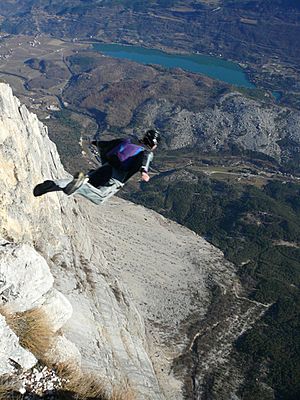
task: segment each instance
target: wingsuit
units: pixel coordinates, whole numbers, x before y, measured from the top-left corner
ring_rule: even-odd
[[[137,144],[128,138],[126,139],[118,139],[107,141],[92,141],[92,145],[96,146],[99,152],[101,160],[101,166],[95,170],[92,170],[85,174],[81,172],[75,175],[73,179],[47,180],[35,186],[33,193],[35,197],[41,196],[48,192],[61,191],[67,195],[78,194],[88,199],[96,204],[101,204],[118,192],[133,175],[140,172],[142,180],[147,182],[150,179],[148,173],[150,164],[153,159],[153,152],[156,148],[160,140],[160,136],[157,130],[151,129],[146,132],[142,139]]]

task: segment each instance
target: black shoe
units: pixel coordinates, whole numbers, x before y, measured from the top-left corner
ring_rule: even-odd
[[[42,195],[48,192],[56,191],[61,190],[52,180],[47,180],[42,183],[34,187],[33,192],[34,196],[37,197]]]
[[[82,172],[80,172],[75,175],[73,180],[64,188],[63,187],[64,194],[65,192],[68,196],[69,195],[75,192],[84,182],[87,178],[85,174]]]

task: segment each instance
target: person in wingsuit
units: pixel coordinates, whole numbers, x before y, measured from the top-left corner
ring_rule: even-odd
[[[124,139],[118,139],[107,141],[92,141],[92,145],[96,146],[99,152],[101,160],[101,166],[95,170],[91,170],[86,175],[82,172],[76,174],[73,179],[47,180],[34,187],[33,194],[37,197],[53,191],[61,191],[67,195],[76,194],[83,196],[96,204],[101,204],[118,192],[133,175],[140,172],[142,181],[148,182],[150,178],[148,173],[150,164],[153,159],[153,153],[160,141],[160,133],[155,129],[150,129],[145,134],[141,140],[134,144],[130,138]]]

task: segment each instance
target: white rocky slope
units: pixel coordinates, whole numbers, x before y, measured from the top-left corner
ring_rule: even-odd
[[[299,149],[300,143],[300,112],[270,104],[265,104],[248,98],[237,92],[231,92],[221,96],[213,106],[209,105],[197,111],[197,112],[178,107],[174,110],[174,105],[169,101],[158,99],[147,101],[134,112],[136,122],[146,120],[149,126],[157,122],[168,136],[168,145],[172,150],[196,145],[202,153],[219,151],[233,145],[245,150],[249,150],[265,154],[283,163],[289,160],[293,161]]]
[[[36,251],[46,260],[54,277],[54,290],[49,284],[37,301],[41,305],[49,295],[49,291],[57,290],[65,295],[55,302],[56,307],[47,306],[49,315],[54,314],[53,320],[58,326],[67,319],[58,316],[59,300],[63,304],[72,303],[73,315],[64,326],[65,342],[70,345],[70,352],[76,353],[69,342],[75,343],[80,353],[82,364],[91,368],[110,383],[115,384],[127,380],[137,394],[137,399],[182,399],[184,373],[175,376],[173,372],[173,361],[190,348],[191,341],[196,332],[189,331],[190,321],[201,323],[210,305],[212,286],[219,286],[225,294],[231,293],[237,282],[233,266],[224,260],[222,253],[197,235],[149,210],[115,198],[104,206],[96,206],[82,198],[66,196],[60,193],[51,193],[36,199],[31,192],[35,184],[48,178],[66,176],[54,144],[48,138],[46,128],[13,97],[11,90],[6,84],[0,84],[0,163],[2,174],[0,182],[0,236],[14,246],[27,246],[28,253]],[[3,302],[13,302],[12,298],[7,300],[2,292],[15,285],[0,271],[0,292]],[[33,288],[38,278],[33,272],[30,279],[25,273],[22,286]],[[245,324],[236,321],[235,338],[246,328]],[[5,241],[0,248],[0,264],[4,256]],[[18,281],[19,268],[15,268],[14,272]],[[27,369],[32,362],[22,364]],[[6,350],[1,344],[1,355]],[[24,257],[23,269],[27,265]]]

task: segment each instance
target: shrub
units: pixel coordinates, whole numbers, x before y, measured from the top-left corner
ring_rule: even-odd
[[[36,308],[23,312],[16,312],[18,313],[11,312],[7,307],[1,307],[0,312],[5,318],[7,324],[15,333],[18,337],[21,346],[27,349],[35,355],[39,360],[44,360],[46,354],[51,347],[56,334],[48,320],[46,313],[41,309]]]
[[[124,388],[113,388],[112,393],[109,393],[105,387],[105,383],[92,372],[90,371],[82,371],[77,365],[73,364],[62,363],[54,367],[57,374],[62,380],[62,391],[64,395],[71,399],[87,399],[110,400],[135,400],[135,397],[132,391],[128,386],[128,384],[124,384]]]
[[[86,399],[109,400],[134,400],[135,396],[127,384],[124,384],[122,388],[115,388],[111,391],[107,390],[104,381],[100,379],[91,371],[82,371],[79,366],[74,363],[63,363],[52,366],[56,373],[61,379],[61,389],[53,393],[54,398],[69,400],[78,399],[82,400]],[[19,341],[22,346],[32,352],[38,359],[43,361],[47,364],[47,353],[51,347],[56,334],[48,321],[46,313],[41,309],[34,309],[23,312],[14,313],[5,307],[0,307],[0,313],[5,317],[6,322],[19,338]],[[2,382],[0,377],[0,400],[5,400],[14,398],[14,389],[12,384],[7,380]]]

